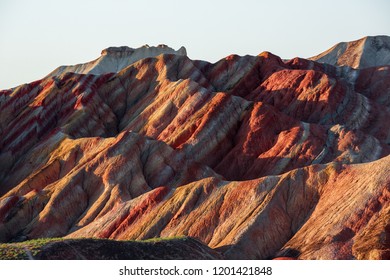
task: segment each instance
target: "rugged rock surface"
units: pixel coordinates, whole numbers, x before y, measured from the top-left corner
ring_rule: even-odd
[[[389,250],[390,136],[390,71],[389,66],[363,69],[338,67],[298,58],[285,62],[275,55],[266,52],[256,56],[230,56],[213,64],[203,61],[192,61],[185,55],[163,54],[138,60],[121,70],[108,66],[95,75],[82,72],[92,65],[79,67],[80,73],[58,72],[36,82],[0,92],[0,242],[20,241],[46,237],[84,238],[92,237],[122,240],[140,240],[158,237],[192,236],[222,253],[224,258],[259,259],[269,258],[338,259],[387,259]],[[134,49],[121,47],[104,50],[102,56],[129,57]]]
[[[120,71],[136,61],[150,57],[155,57],[161,54],[173,54],[187,56],[186,49],[182,47],[176,51],[166,45],[161,44],[155,47],[147,45],[134,49],[126,46],[118,47],[110,47],[102,50],[101,57],[93,61],[72,66],[62,66],[56,69],[47,76],[52,77],[60,75],[60,74],[69,72],[81,74],[91,74],[98,75],[108,73],[115,73]]]
[[[211,247],[222,251],[226,258],[243,259],[250,257],[260,259],[271,258],[277,254],[285,255],[287,248],[299,252],[299,256],[304,259],[367,258],[372,250],[388,256],[388,245],[386,239],[380,240],[389,233],[385,225],[389,223],[390,174],[389,176],[390,156],[376,162],[363,165],[342,166],[337,164],[317,165],[295,170],[278,176],[271,176],[249,181],[237,182],[229,182],[211,178],[204,179],[181,187],[166,196],[162,202],[147,209],[148,214],[137,215],[145,206],[151,195],[159,193],[158,189],[141,197],[136,201],[127,202],[104,217],[70,234],[71,238],[87,236],[124,240],[133,239],[147,239],[154,236],[171,237],[179,235],[187,235],[195,237],[205,242]],[[362,253],[358,251],[360,247],[365,247]],[[367,234],[374,237],[368,239]],[[343,232],[349,233],[344,237]]]
[[[390,36],[368,36],[358,40],[350,42],[342,42],[337,44],[330,49],[309,59],[322,63],[340,66],[348,66],[356,69],[361,68],[378,67],[376,66],[390,65]]]

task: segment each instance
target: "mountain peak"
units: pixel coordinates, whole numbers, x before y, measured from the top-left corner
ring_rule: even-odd
[[[98,75],[108,73],[116,73],[139,60],[146,58],[153,57],[163,54],[172,54],[186,56],[187,54],[185,47],[180,47],[177,51],[164,44],[160,44],[156,46],[150,46],[146,44],[138,48],[132,48],[127,46],[113,47],[109,47],[101,51],[101,56],[98,58],[92,61],[75,65],[61,66],[56,69],[48,75],[48,77],[57,76],[67,72],[82,74],[91,74]]]
[[[105,49],[102,50],[101,54],[102,56],[107,55],[115,56],[132,55],[134,52],[139,51],[162,52],[160,53],[173,53],[181,55],[187,55],[187,53],[185,47],[182,47],[176,51],[168,46],[164,44],[160,44],[155,47],[154,46],[150,46],[147,44],[135,49],[127,46],[113,47],[109,47]]]
[[[309,58],[310,59],[321,63],[325,63],[338,66],[348,66],[356,69],[361,68],[366,68],[386,65],[390,65],[390,36],[379,35],[381,36],[367,36],[357,40],[348,42],[341,42],[324,52],[316,56]]]
[[[135,49],[127,46],[122,46],[120,47],[109,47],[105,49],[102,50],[101,55],[112,55],[123,54],[127,54],[129,55],[133,53]]]

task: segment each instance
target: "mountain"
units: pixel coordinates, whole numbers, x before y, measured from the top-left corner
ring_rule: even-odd
[[[91,74],[98,75],[108,73],[115,73],[120,71],[135,62],[142,59],[150,57],[155,57],[161,54],[173,54],[187,56],[186,49],[182,47],[176,51],[164,44],[161,44],[156,47],[147,45],[145,45],[139,48],[131,48],[126,46],[118,47],[110,47],[102,50],[100,57],[90,62],[69,66],[63,66],[59,67],[49,74],[48,77],[58,76],[60,74],[69,72],[81,74]]]
[[[373,67],[386,65],[390,65],[390,36],[368,36],[358,40],[350,42],[342,42],[337,44],[330,49],[316,56],[309,58],[310,59],[322,63],[340,66],[348,66],[357,69]]]
[[[62,72],[16,88],[0,91],[0,242],[34,242],[28,240],[59,237],[69,240],[88,238],[123,240],[171,239],[180,236],[195,238],[207,251],[228,259],[260,259],[283,258],[318,259],[388,259],[390,252],[389,198],[390,194],[390,67],[374,67],[363,69],[339,67],[299,58],[285,62],[268,51],[255,56],[229,56],[215,63],[193,60],[182,54],[163,54],[139,59],[118,71],[108,66],[95,75],[81,67],[79,71]],[[127,48],[115,49],[124,52],[116,57],[126,56]]]

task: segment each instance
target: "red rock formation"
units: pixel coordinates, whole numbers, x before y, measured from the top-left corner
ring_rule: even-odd
[[[68,237],[81,237],[85,236],[106,237],[117,239],[146,239],[155,236],[169,237],[180,235],[190,235],[203,241],[213,248],[223,248],[225,258],[268,258],[274,256],[282,247],[291,248],[299,252],[301,258],[323,258],[327,259],[340,258],[366,258],[372,253],[364,251],[365,256],[351,248],[370,247],[380,259],[380,252],[387,252],[385,241],[379,241],[385,230],[385,223],[389,221],[388,212],[389,176],[390,156],[376,162],[363,165],[341,166],[332,164],[328,165],[316,165],[302,169],[298,169],[282,175],[241,182],[228,182],[215,179],[205,179],[178,188],[160,203],[155,205],[147,215],[139,215],[137,219],[133,219],[133,211],[143,205],[149,194],[143,195],[142,199],[125,203],[117,210],[72,233]],[[372,234],[370,228],[379,220],[382,224],[376,230],[378,237],[366,240],[363,236],[368,233]],[[113,227],[120,215],[124,221],[130,216],[132,222]],[[350,241],[350,248],[341,248],[343,244]],[[326,222],[331,217],[338,223]],[[103,231],[106,235],[100,236]]]
[[[387,67],[362,69],[340,68],[298,58],[285,62],[271,53],[263,53],[255,57],[230,56],[214,64],[203,61],[193,61],[184,55],[166,54],[138,60],[117,73],[108,73],[99,75],[64,73],[12,89],[0,92],[0,242],[47,237],[93,237],[117,239],[142,239],[183,235],[195,237],[222,252],[226,258],[364,258],[387,258],[389,247],[386,237],[388,231],[390,127],[386,122],[390,115],[389,107],[390,72]],[[332,221],[324,222],[331,215]]]

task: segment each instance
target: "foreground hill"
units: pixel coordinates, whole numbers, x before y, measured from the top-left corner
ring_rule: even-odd
[[[163,54],[139,59],[123,69],[102,68],[98,75],[68,72],[59,72],[36,82],[0,92],[0,242],[22,241],[39,238],[107,238],[121,240],[140,240],[158,237],[190,236],[196,238],[222,254],[224,258],[244,259],[286,257],[309,259],[389,259],[390,129],[390,67],[361,69],[339,68],[299,58],[284,62],[273,54],[265,52],[257,56],[229,56],[213,64],[203,61],[194,61],[181,54]]]
[[[197,259],[201,260],[208,259],[221,259],[221,255],[193,238],[183,237],[165,240],[161,239],[148,240],[140,242],[132,241],[119,241],[99,239],[40,239],[18,243],[0,244],[0,259],[13,259],[18,260],[22,259],[49,260],[126,260],[192,260]]]

